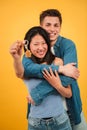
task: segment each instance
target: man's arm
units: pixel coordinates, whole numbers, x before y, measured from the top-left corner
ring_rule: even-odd
[[[53,72],[54,71],[56,70],[59,71],[60,74],[65,73],[67,75],[71,75],[71,72],[70,71],[72,70],[74,74],[73,77],[76,78],[77,78],[76,75],[77,72],[78,74],[78,71],[76,67],[75,68],[74,63],[72,63],[62,66],[57,66],[53,64],[51,65],[42,64],[38,64],[34,63],[31,59],[24,56],[23,55],[22,63],[24,67],[24,78],[32,78],[30,77],[39,78],[43,78],[43,74],[41,73],[45,70],[43,69],[47,69],[49,72],[49,67],[51,67]],[[67,86],[67,82],[69,78],[68,79],[66,75],[67,81],[63,78],[66,77],[62,75],[60,76],[61,80],[64,80],[62,81],[66,82],[66,86]],[[71,82],[70,80],[69,85],[71,83],[73,79],[71,77]],[[67,69],[67,74],[66,72]]]
[[[58,71],[64,75],[65,75],[67,76],[62,77],[63,82],[65,79],[67,83],[68,81],[71,82],[76,79],[78,79],[79,75],[79,71],[77,67],[78,66],[77,55],[76,47],[74,43],[70,40],[62,39],[65,40],[61,42],[60,46],[61,58],[63,59],[64,65],[65,66],[60,66]],[[55,49],[55,46],[54,46],[56,53],[57,56],[57,51],[58,51],[56,47]],[[69,64],[70,63],[72,64]]]
[[[34,63],[31,59],[31,58],[24,57],[26,56],[24,54],[22,61],[22,63],[24,67],[24,76],[22,77],[27,78],[33,78],[31,77],[36,78],[43,78],[43,74],[42,73],[44,69],[47,69],[49,72],[49,67],[51,67],[53,71],[56,70],[58,70],[59,66],[54,65],[52,64],[53,65],[40,64]]]

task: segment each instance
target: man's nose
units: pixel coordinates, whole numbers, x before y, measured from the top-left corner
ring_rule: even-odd
[[[54,31],[54,26],[51,26],[50,29],[52,31]]]

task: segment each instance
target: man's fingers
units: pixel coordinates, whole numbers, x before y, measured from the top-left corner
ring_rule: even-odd
[[[33,100],[30,96],[25,97],[27,98],[28,103],[31,103],[33,106],[35,104]]]
[[[28,102],[29,104],[30,102],[30,100],[28,95],[26,98]]]
[[[73,63],[69,63],[74,66],[74,65],[78,64],[74,62]]]
[[[75,73],[77,74],[73,75],[73,79],[74,77],[77,81],[78,77],[79,79],[80,73]]]

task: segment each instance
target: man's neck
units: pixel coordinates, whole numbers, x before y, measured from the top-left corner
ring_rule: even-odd
[[[55,41],[51,41],[51,47],[54,46],[55,42],[56,44],[57,38]]]

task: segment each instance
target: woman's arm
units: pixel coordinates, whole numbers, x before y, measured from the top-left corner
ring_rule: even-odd
[[[12,44],[9,51],[13,59],[13,64],[15,72],[17,77],[22,78],[23,78],[24,70],[24,68],[21,61],[22,52],[22,48],[24,43],[23,41],[16,41],[16,42]]]
[[[24,57],[26,56],[24,54],[23,58],[21,62],[22,52],[23,54],[22,50],[23,52],[24,41],[17,41],[15,42],[11,45],[11,46],[9,51],[13,59],[13,64],[15,72],[17,77],[22,79],[25,78],[32,78],[30,77],[39,78],[43,78],[42,70],[45,68],[48,70],[49,70],[50,65],[42,64],[42,65],[34,63],[31,59],[31,58]],[[54,72],[55,69],[58,70],[58,66],[52,65],[51,66]]]

